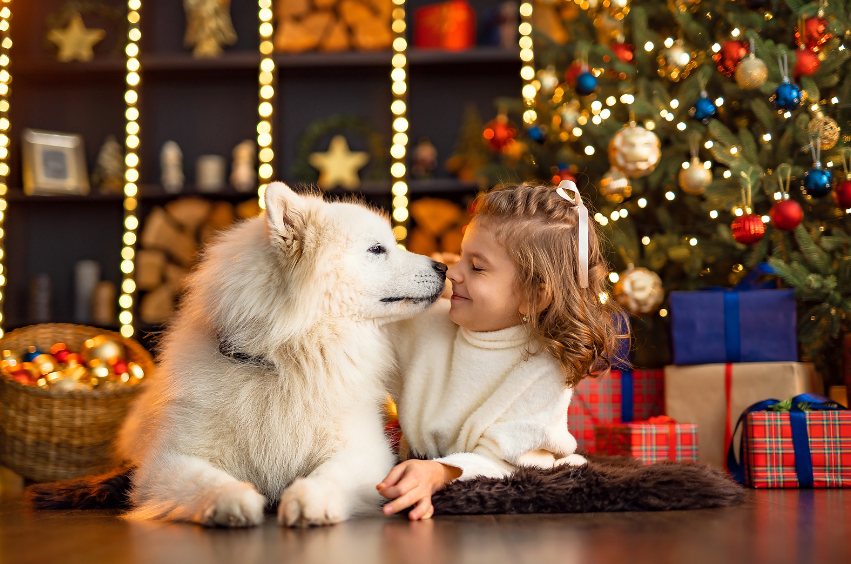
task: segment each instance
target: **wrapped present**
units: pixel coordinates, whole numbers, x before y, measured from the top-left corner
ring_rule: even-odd
[[[851,399],[851,333],[848,333],[843,336],[842,346],[843,352],[843,369],[844,383],[846,387],[846,398]]]
[[[666,416],[657,416],[646,421],[598,426],[595,430],[596,450],[599,454],[630,456],[649,464],[666,460],[685,462],[694,462],[698,460],[698,440],[697,425],[677,423],[674,419]]]
[[[674,364],[681,365],[733,362],[764,362],[797,361],[796,306],[793,290],[757,290],[739,291],[722,291],[672,292],[670,298],[672,321],[671,329]]]
[[[669,366],[664,369],[665,414],[682,423],[697,424],[701,448],[699,455],[700,462],[709,463],[721,468],[725,463],[725,454],[733,436],[734,417],[752,404],[769,397],[789,397],[804,393],[823,391],[821,380],[811,364],[788,362],[772,363],[713,364],[689,366]]]
[[[731,475],[738,481],[756,488],[808,488],[851,487],[851,411],[819,394],[801,394],[784,402],[774,399],[761,401],[748,407],[739,418],[736,429],[744,422],[738,461],[732,443],[727,452],[727,464]]]
[[[577,441],[579,450],[590,453],[596,451],[595,429],[598,425],[611,424],[647,419],[662,414],[664,404],[663,389],[664,372],[660,370],[611,370],[610,375],[600,378],[585,378],[575,388],[568,412],[568,429]]]
[[[414,45],[418,48],[434,48],[452,50],[462,50],[472,48],[475,44],[476,30],[476,16],[474,10],[465,0],[453,0],[452,1],[424,6],[416,9],[414,19]]]

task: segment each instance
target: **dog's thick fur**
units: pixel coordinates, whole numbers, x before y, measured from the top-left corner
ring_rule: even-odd
[[[383,430],[380,407],[385,395],[382,379],[393,369],[393,355],[380,325],[421,312],[438,298],[444,286],[444,265],[397,248],[388,221],[362,205],[326,202],[316,196],[299,196],[281,183],[274,183],[265,191],[266,215],[237,225],[209,247],[188,282],[187,294],[171,327],[165,334],[157,371],[132,409],[118,439],[120,454],[133,465],[130,518],[189,521],[211,526],[251,526],[262,522],[264,507],[278,501],[279,522],[292,526],[338,523],[354,515],[377,510],[380,500],[375,487],[394,464]]]

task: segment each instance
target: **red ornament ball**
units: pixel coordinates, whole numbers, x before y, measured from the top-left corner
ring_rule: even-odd
[[[718,70],[729,77],[733,75],[740,61],[748,54],[749,50],[747,43],[740,41],[730,40],[721,44],[720,50],[711,57],[716,63]]]
[[[565,73],[565,81],[569,86],[574,87],[576,83],[576,79],[583,71],[583,67],[581,63],[575,60],[568,68]]]
[[[839,183],[834,190],[833,195],[836,206],[842,209],[846,209],[851,208],[851,179],[847,179]]]
[[[801,36],[801,30],[797,26],[795,34],[796,42],[799,46],[803,44],[809,49],[815,52],[819,52],[823,46],[833,35],[827,31],[828,21],[822,17],[815,17],[813,18],[807,18],[804,23],[803,38]]]
[[[796,53],[796,59],[793,71],[794,77],[809,76],[815,73],[818,69],[820,65],[820,61],[817,53],[804,49],[799,49]]]
[[[498,115],[495,119],[491,120],[484,128],[483,135],[487,141],[490,148],[495,151],[500,151],[510,143],[516,137],[516,129],[511,125],[506,116],[502,115]]]
[[[765,225],[759,215],[753,214],[748,214],[734,218],[731,226],[732,233],[735,240],[740,243],[747,244],[752,244],[761,240],[765,232]]]
[[[634,54],[635,49],[633,45],[625,43],[613,43],[610,47],[617,58],[624,63],[635,63]]]
[[[774,204],[769,213],[771,223],[778,229],[785,231],[792,231],[803,221],[803,211],[799,203],[791,199],[787,199]]]

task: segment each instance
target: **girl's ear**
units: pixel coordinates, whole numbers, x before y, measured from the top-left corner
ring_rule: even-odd
[[[539,314],[551,305],[553,298],[552,293],[549,289],[546,284],[542,283],[537,288],[536,296],[531,296],[532,299],[530,303],[525,304],[521,304],[520,311],[521,315],[527,315],[531,313],[535,314]]]

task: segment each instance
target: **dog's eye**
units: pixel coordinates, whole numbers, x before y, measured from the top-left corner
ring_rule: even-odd
[[[369,252],[373,254],[381,254],[386,253],[386,248],[380,244],[376,244],[368,249],[368,253]]]

